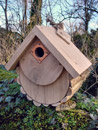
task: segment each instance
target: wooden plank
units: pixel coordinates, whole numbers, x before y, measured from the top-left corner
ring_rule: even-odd
[[[64,97],[68,90],[69,82],[69,74],[64,70],[59,78],[53,83],[49,85],[44,86],[38,85],[37,85],[33,83],[28,79],[26,78],[21,69],[20,70],[20,80],[23,87],[26,92],[27,95],[33,99],[33,100],[42,104],[47,104],[47,105],[56,103],[58,102]]]
[[[91,63],[90,62],[79,50],[71,41],[70,44],[68,44],[62,39],[58,36],[56,35],[55,30],[54,28],[50,27],[35,26],[33,30],[33,32],[43,43],[48,49],[58,60],[65,68],[71,75],[71,76],[75,78],[76,77],[80,75],[87,69],[91,66]],[[66,41],[67,39],[69,40],[68,36],[67,38],[66,36]]]
[[[59,37],[63,39],[67,44],[70,44],[71,43],[71,39],[70,36],[69,38],[67,34],[66,36],[66,34],[63,30],[59,29],[58,29],[56,33]]]
[[[20,66],[23,72],[28,79],[32,82],[38,85],[47,85],[52,83],[56,81],[57,79],[61,74],[63,70],[63,66],[60,64],[59,63],[57,59],[50,53],[41,63],[38,63],[38,62],[33,56],[31,53],[32,49],[33,48],[35,44],[33,44],[27,51],[22,58],[19,63],[20,63]]]
[[[33,32],[32,30],[24,40],[22,44],[21,45],[14,54],[6,65],[5,67],[7,70],[11,70],[15,69],[15,68],[18,63],[18,62],[26,50],[32,43],[35,36]]]
[[[84,81],[88,76],[90,72],[88,69],[87,71],[85,71],[82,75],[77,77],[77,78],[71,80],[71,86],[74,87],[77,83],[81,82],[85,82]]]

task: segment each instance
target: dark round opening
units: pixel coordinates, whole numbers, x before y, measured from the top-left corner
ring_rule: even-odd
[[[43,57],[44,53],[44,51],[41,47],[37,47],[39,48],[36,48],[35,52],[36,56],[41,57]]]

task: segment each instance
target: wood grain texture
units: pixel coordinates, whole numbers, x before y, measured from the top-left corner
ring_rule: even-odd
[[[87,71],[85,71],[82,75],[77,77],[77,78],[71,80],[71,86],[73,87],[80,82],[81,82],[81,83],[85,81],[88,76],[90,72],[88,69]]]
[[[51,105],[55,107],[61,104],[60,103],[60,102],[56,103]]]
[[[26,94],[25,89],[24,91],[23,87],[21,87],[20,90],[22,94]]]
[[[33,101],[34,105],[39,106],[41,106],[41,104],[35,101]]]
[[[32,98],[27,95],[27,99],[30,101],[32,101]]]
[[[62,39],[57,35],[56,34],[55,29],[51,27],[45,27],[39,26],[35,26],[33,30],[33,32],[43,43],[48,49],[57,59],[65,68],[70,74],[71,76],[75,78],[76,77],[80,75],[87,69],[91,66],[91,62],[84,56],[74,44],[70,41],[70,44],[68,44]],[[66,36],[66,40],[68,39],[69,41],[69,37]]]
[[[17,83],[21,85],[21,83],[19,77],[17,77]]]
[[[42,104],[46,104],[47,105],[59,102],[65,95],[68,89],[69,83],[69,74],[64,70],[59,78],[53,83],[49,85],[45,86],[37,85],[33,83],[28,79],[25,76],[21,69],[20,70],[20,80],[22,85],[28,96],[32,98],[33,100]]]
[[[56,34],[68,44],[70,44],[71,40],[71,37],[66,33],[62,30],[60,29],[58,29],[56,33]]]
[[[28,35],[24,40],[22,44],[21,45],[14,54],[6,65],[5,68],[8,70],[14,70],[16,67],[19,61],[24,53],[27,49],[32,43],[35,36],[33,32],[31,31]]]
[[[68,91],[66,95],[61,101],[61,103],[63,103],[69,100],[74,94],[72,90],[72,87],[71,89],[69,86]]]
[[[44,104],[42,104],[46,107],[48,107],[50,105]]]
[[[16,69],[17,74],[19,75],[19,65]]]
[[[59,63],[56,59],[51,53],[40,63],[38,63],[38,62],[33,56],[31,53],[32,49],[35,44],[33,44],[27,51],[24,55],[20,61],[20,66],[23,72],[28,79],[32,82],[38,85],[47,85],[52,83],[57,80],[57,79],[61,74],[63,70],[63,66],[60,64]]]

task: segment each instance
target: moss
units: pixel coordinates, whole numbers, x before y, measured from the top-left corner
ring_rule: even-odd
[[[44,129],[50,130],[54,129],[65,130],[72,130],[70,129],[77,130],[86,130],[89,123],[90,118],[88,116],[81,113],[77,110],[67,111],[61,112],[57,112],[56,113],[55,108],[49,107],[43,107],[45,106],[37,107],[30,103],[32,102],[27,102],[25,99],[18,107],[11,110],[9,112],[3,113],[2,119],[1,126],[0,125],[1,130],[5,129],[9,129],[11,130],[16,129],[20,129],[25,130],[23,129],[32,130],[46,130]],[[84,112],[85,114],[85,111]]]

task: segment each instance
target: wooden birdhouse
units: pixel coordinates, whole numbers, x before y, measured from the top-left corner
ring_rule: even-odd
[[[18,81],[18,83],[20,83],[22,87],[21,88],[22,93],[26,94],[28,99],[33,101],[35,105],[39,106],[42,104],[46,106],[50,105],[55,106],[62,102],[66,101],[73,96],[73,95],[79,88],[72,86],[71,85],[71,80],[74,78],[78,77],[86,71],[91,65],[90,61],[86,58],[72,42],[70,36],[62,30],[60,29],[56,30],[56,29],[52,27],[36,26],[35,26],[25,39],[19,48],[12,57],[6,65],[6,69],[8,70],[12,70],[16,69],[17,72],[19,76]]]

